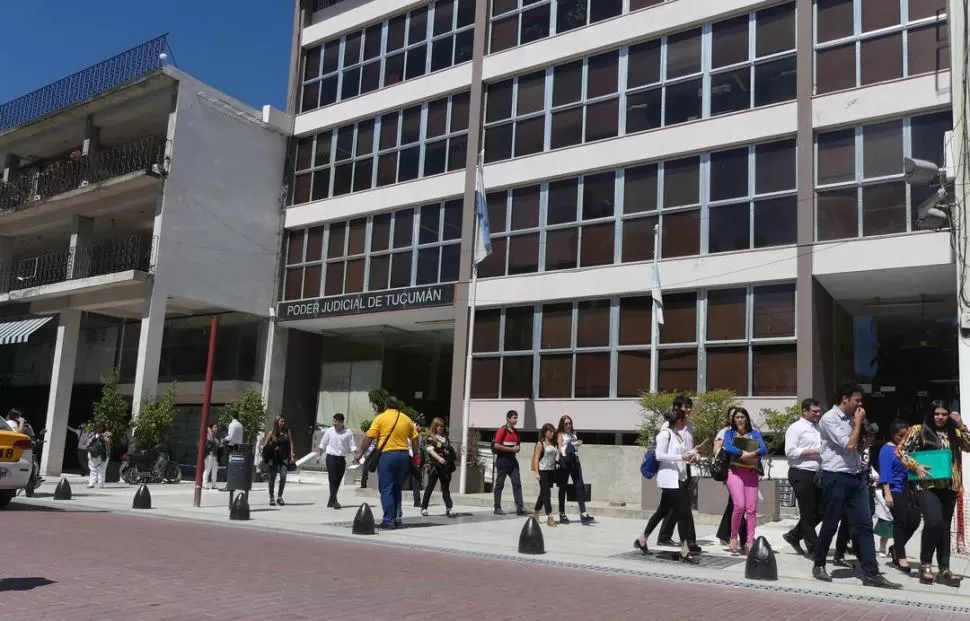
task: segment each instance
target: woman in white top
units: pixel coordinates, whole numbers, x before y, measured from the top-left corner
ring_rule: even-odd
[[[558,521],[562,524],[570,524],[565,512],[566,492],[569,478],[572,478],[580,514],[580,521],[582,525],[591,525],[596,521],[586,510],[585,488],[579,456],[579,449],[582,443],[575,432],[571,417],[564,415],[560,419],[557,431],[557,446],[559,453],[560,466],[559,471],[559,490],[558,499],[560,517]]]
[[[681,548],[680,561],[697,565],[699,561],[690,553],[690,545],[696,545],[696,536],[691,509],[691,501],[688,483],[688,470],[689,464],[698,462],[700,456],[693,446],[693,439],[686,427],[686,412],[672,409],[669,427],[658,432],[656,439],[655,454],[659,467],[656,477],[657,484],[661,491],[661,501],[655,513],[651,518],[641,536],[634,542],[634,546],[645,554],[649,553],[647,540],[653,530],[672,507],[676,515]]]
[[[556,428],[550,423],[545,423],[540,432],[540,438],[536,445],[532,461],[532,469],[535,474],[540,486],[539,495],[534,508],[533,517],[538,518],[538,513],[541,508],[545,509],[547,525],[554,528],[558,525],[552,514],[551,491],[555,481],[555,475],[558,453],[556,442]]]

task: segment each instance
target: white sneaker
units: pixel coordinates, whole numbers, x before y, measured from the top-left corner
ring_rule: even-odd
[[[95,487],[94,484],[88,484],[87,487],[89,489],[91,489]]]

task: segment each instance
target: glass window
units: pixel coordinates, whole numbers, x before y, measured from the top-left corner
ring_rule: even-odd
[[[740,340],[746,338],[746,323],[747,289],[740,289],[712,290],[708,292],[708,313],[707,341]]]
[[[678,293],[664,296],[664,316],[665,322],[661,334],[661,343],[687,343],[696,341],[697,321],[696,293]]]
[[[795,286],[790,284],[754,287],[752,299],[753,315],[753,337],[760,338],[792,337],[795,333]]]
[[[700,72],[701,68],[701,30],[699,29],[667,36],[667,79],[684,76]]]

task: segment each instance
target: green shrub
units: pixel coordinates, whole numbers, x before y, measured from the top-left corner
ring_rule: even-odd
[[[268,414],[265,405],[259,392],[252,388],[248,388],[241,396],[239,401],[228,404],[221,408],[218,422],[221,429],[226,429],[231,421],[231,414],[236,413],[244,429],[244,443],[253,444],[262,436]]]
[[[761,415],[764,421],[764,427],[762,431],[766,436],[766,442],[770,454],[784,454],[785,434],[789,426],[798,420],[802,416],[801,403],[796,403],[780,411],[767,408],[761,410]]]
[[[360,429],[361,427],[361,432],[366,434],[370,427],[373,419],[366,419],[362,421],[361,420]]]
[[[170,447],[171,436],[177,414],[176,399],[178,389],[173,382],[160,400],[144,400],[135,420],[133,436],[139,451],[149,450],[158,445]]]
[[[119,455],[124,453],[128,444],[127,440],[131,425],[131,413],[129,403],[119,392],[117,388],[118,380],[117,370],[103,380],[100,400],[92,405],[92,421],[103,423],[106,430],[112,434],[112,445],[114,454]]]

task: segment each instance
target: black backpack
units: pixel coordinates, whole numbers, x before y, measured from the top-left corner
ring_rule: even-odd
[[[105,459],[107,456],[107,447],[103,439],[100,434],[96,434],[91,439],[88,446],[88,453],[91,458],[98,459]]]

